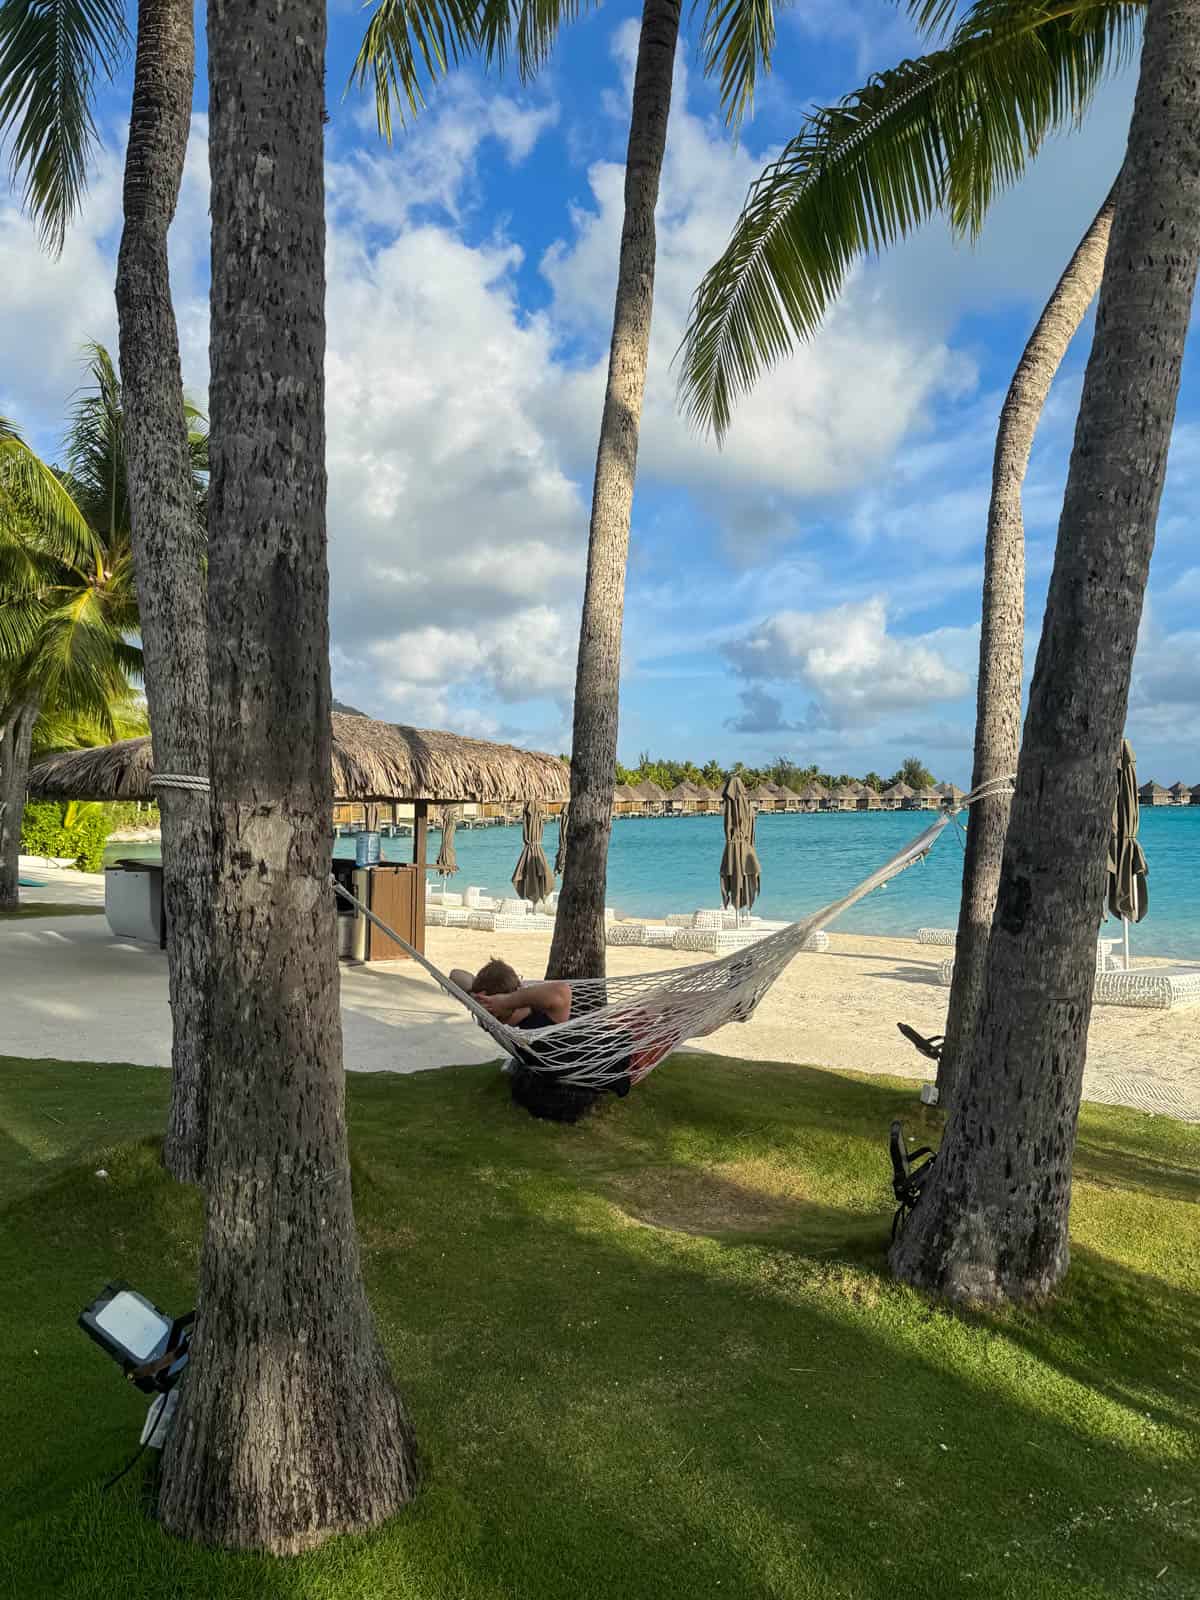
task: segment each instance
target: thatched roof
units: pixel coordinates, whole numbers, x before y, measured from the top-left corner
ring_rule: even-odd
[[[667,794],[657,783],[647,778],[641,783],[637,785],[633,792],[637,797],[653,803],[660,803],[666,800]]]
[[[833,798],[841,800],[857,800],[859,793],[858,789],[852,784],[845,784],[833,790]]]
[[[939,794],[945,799],[957,804],[966,797],[966,792],[959,788],[952,782],[937,786]]]
[[[557,800],[569,797],[569,768],[555,756],[449,733],[380,722],[356,714],[335,712],[332,716],[333,739],[332,770],[334,797],[342,801],[414,801],[494,803],[532,799]],[[45,799],[114,800],[152,798],[153,753],[149,737],[47,757],[30,771],[30,795]]]
[[[823,786],[814,782],[803,787],[799,792],[799,798],[806,801],[819,801],[827,798],[827,792]]]
[[[1171,786],[1169,792],[1176,797],[1190,794],[1190,788],[1180,780]]]
[[[630,785],[619,784],[614,787],[614,801],[630,803],[638,801],[641,797]]]
[[[916,792],[902,780],[883,791],[885,797],[892,798],[913,798]]]
[[[1156,794],[1165,794],[1170,793],[1162,785],[1153,780],[1149,780],[1140,787],[1138,796],[1144,798]]]

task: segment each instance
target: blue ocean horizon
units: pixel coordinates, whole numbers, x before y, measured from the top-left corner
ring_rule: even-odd
[[[759,816],[756,839],[762,870],[762,891],[753,911],[766,919],[797,920],[842,895],[917,836],[934,818],[920,813],[835,814]],[[609,852],[607,901],[621,916],[658,917],[718,905],[723,828],[720,816],[670,819],[624,819],[614,822]],[[1200,958],[1200,807],[1144,809],[1139,834],[1149,865],[1150,914],[1131,932],[1131,950],[1143,956]],[[913,938],[920,927],[956,927],[963,861],[961,834],[954,824],[946,829],[926,859],[865,899],[837,921],[841,932]],[[512,893],[510,880],[521,851],[521,829],[515,825],[456,831],[455,848],[460,870],[448,887],[476,885],[495,897]],[[384,839],[384,859],[411,860],[412,839]],[[557,823],[549,822],[545,834],[546,854],[552,863],[557,845]],[[353,838],[339,839],[336,854],[353,855]],[[440,836],[436,828],[430,832],[429,859],[436,857]]]

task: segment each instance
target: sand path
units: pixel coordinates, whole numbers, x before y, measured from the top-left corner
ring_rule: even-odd
[[[747,1024],[730,1024],[697,1047],[742,1059],[782,1061],[913,1077],[932,1077],[932,1066],[898,1035],[895,1024],[904,1020],[926,1034],[942,1032],[949,991],[936,982],[938,962],[947,952],[911,941],[832,934],[828,953],[798,955]],[[167,1065],[170,1036],[165,959],[156,948],[113,939],[103,918],[62,916],[19,921],[0,926],[0,1054]],[[351,1070],[404,1072],[495,1058],[495,1047],[414,963],[343,967],[341,993],[347,1068]],[[1156,1012],[1098,1005],[1093,1012],[1084,1097],[1200,1121],[1200,1008]],[[510,961],[523,975],[541,976],[548,951],[548,936],[435,928],[428,931],[428,956],[439,968],[476,967],[494,953]],[[681,967],[703,958],[668,951],[614,946],[609,951],[609,971],[619,974]],[[49,892],[29,890],[30,899],[50,899]],[[60,883],[52,897],[79,888]]]

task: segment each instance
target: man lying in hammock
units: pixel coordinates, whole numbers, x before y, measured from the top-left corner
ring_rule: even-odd
[[[513,1028],[531,1031],[566,1022],[571,1015],[573,997],[570,983],[551,980],[523,985],[513,967],[495,957],[473,975],[460,968],[450,972],[451,981],[468,992],[498,1020]],[[534,1117],[574,1123],[593,1106],[603,1092],[560,1082],[556,1071],[537,1064],[536,1041],[532,1040],[524,1060],[516,1056],[511,1076],[511,1097]],[[553,1053],[557,1072],[569,1071],[572,1063],[567,1052],[558,1047]],[[630,1081],[627,1074],[610,1087],[619,1097],[629,1093]]]

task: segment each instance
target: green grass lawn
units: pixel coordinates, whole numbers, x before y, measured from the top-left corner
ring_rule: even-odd
[[[913,1084],[694,1056],[674,1061],[625,1101],[575,1128],[536,1123],[512,1109],[493,1069],[351,1078],[349,1099],[356,1200],[371,1300],[420,1437],[427,1477],[419,1501],[384,1530],[288,1563],[205,1552],[167,1539],[146,1514],[152,1464],[102,1496],[97,1485],[132,1453],[145,1403],[74,1326],[78,1311],[110,1276],[124,1276],[172,1311],[191,1304],[200,1233],[200,1198],[162,1175],[155,1150],[167,1096],[167,1074],[143,1068],[0,1060],[0,1371],[0,1594],[122,1600],[583,1600],[895,1600],[906,1596],[1179,1598],[1200,1594],[1200,1128],[1110,1108],[1084,1111],[1073,1213],[1074,1261],[1064,1293],[1043,1313],[954,1315],[889,1282],[882,1259],[890,1222],[885,1133],[897,1112],[922,1132]]]
[[[103,915],[105,910],[104,905],[88,904],[65,904],[50,902],[23,901],[16,910],[0,911],[0,923],[27,918],[59,917],[78,915]]]

